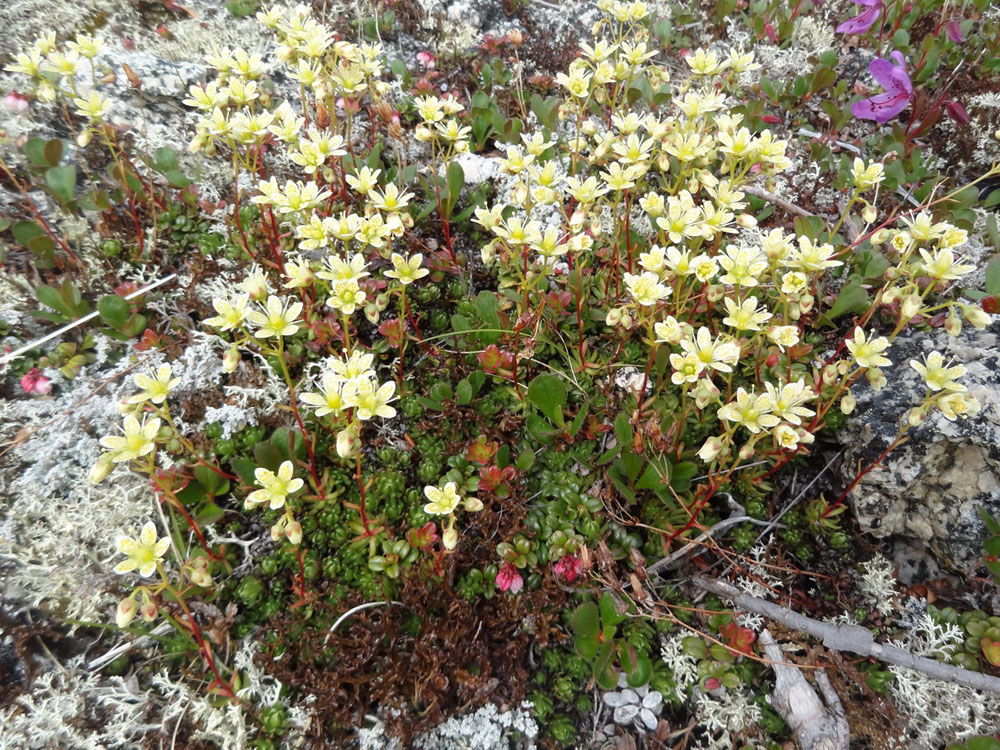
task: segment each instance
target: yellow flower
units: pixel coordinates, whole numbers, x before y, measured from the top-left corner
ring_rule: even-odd
[[[397,253],[391,253],[391,260],[394,269],[385,272],[385,276],[396,279],[404,286],[430,274],[428,270],[421,267],[422,259],[422,254],[418,253],[411,257],[407,258]]]
[[[373,381],[366,379],[358,379],[346,385],[343,392],[344,400],[347,405],[355,408],[357,418],[365,422],[375,416],[390,419],[396,416],[396,410],[387,404],[394,399],[396,383],[392,381],[384,383],[376,389]]]
[[[883,164],[877,162],[873,162],[867,165],[861,158],[855,157],[851,172],[856,189],[863,190],[876,186],[884,180]]]
[[[114,571],[118,573],[125,573],[138,569],[139,575],[145,577],[151,576],[156,569],[170,545],[169,537],[158,539],[156,529],[152,522],[147,522],[142,529],[138,540],[127,537],[120,539],[118,543],[119,552],[126,555],[127,559],[115,566]]]
[[[204,324],[222,331],[232,330],[243,325],[249,311],[249,295],[243,294],[231,301],[223,298],[214,298],[212,303],[218,315],[205,320]]]
[[[327,300],[327,304],[347,315],[352,315],[361,304],[365,303],[366,293],[360,289],[356,278],[344,281],[336,281],[332,289],[332,294]]]
[[[313,393],[309,392],[301,394],[300,399],[305,403],[311,406],[317,407],[316,416],[321,417],[331,413],[337,415],[343,411],[346,405],[342,396],[343,381],[338,379],[332,372],[326,372],[323,376],[321,389],[319,393]]]
[[[726,298],[724,302],[728,315],[723,319],[723,323],[738,330],[759,331],[761,325],[773,316],[764,308],[757,309],[758,301],[753,297],[748,297],[740,303],[730,298]]]
[[[740,347],[737,343],[730,341],[724,342],[719,338],[713,339],[711,332],[706,326],[698,329],[695,339],[683,339],[679,342],[681,347],[685,352],[696,355],[706,366],[720,372],[732,372],[732,366],[738,361],[740,354]]]
[[[652,306],[665,299],[672,293],[672,289],[659,282],[659,278],[655,273],[645,272],[640,275],[625,273],[624,280],[629,292],[638,304],[644,306]]]
[[[859,367],[866,368],[875,368],[890,365],[891,361],[882,354],[889,346],[888,338],[880,337],[869,340],[864,331],[859,327],[855,327],[853,334],[854,338],[846,340],[845,344]]]
[[[123,429],[124,435],[108,436],[100,438],[100,444],[109,450],[112,462],[117,463],[129,461],[146,455],[152,452],[156,446],[155,440],[162,421],[158,418],[153,418],[140,423],[135,416],[129,415],[123,419]]]
[[[304,483],[302,479],[294,478],[294,468],[291,461],[285,461],[280,465],[277,474],[265,468],[256,468],[255,473],[256,482],[263,488],[252,492],[246,497],[245,508],[252,508],[267,503],[272,510],[277,510],[284,506],[288,495],[291,495],[303,487]]]
[[[433,515],[449,515],[458,507],[462,499],[457,490],[456,482],[448,482],[443,487],[425,486],[424,493],[429,501],[424,507],[424,512]]]
[[[380,168],[373,170],[364,165],[355,175],[346,175],[345,180],[354,190],[361,194],[368,194],[377,184],[377,179],[381,172]]]
[[[299,329],[296,321],[303,308],[302,303],[297,301],[290,304],[283,302],[281,298],[276,296],[270,296],[263,307],[263,311],[255,310],[250,311],[247,316],[250,322],[259,327],[254,335],[258,338],[293,336]]]
[[[974,271],[976,266],[970,265],[963,265],[956,262],[956,258],[953,252],[947,248],[930,251],[920,248],[919,252],[924,261],[921,265],[923,272],[934,279],[943,280],[955,280]]]
[[[180,378],[171,378],[171,368],[169,364],[162,364],[156,370],[146,374],[136,374],[133,379],[136,385],[143,390],[139,393],[131,396],[127,399],[127,403],[134,404],[150,401],[154,404],[162,404],[170,391],[180,383]]]
[[[965,375],[967,370],[964,365],[945,366],[943,354],[933,350],[925,359],[925,363],[921,363],[915,360],[910,360],[910,366],[917,371],[924,380],[928,388],[933,391],[939,391],[944,390],[954,392],[962,392],[966,390],[965,386],[954,380]]]
[[[111,105],[110,100],[95,91],[91,91],[87,99],[79,98],[74,99],[73,102],[77,108],[76,113],[82,117],[86,118],[92,122],[101,122],[110,109]]]
[[[771,413],[773,404],[768,395],[748,392],[740,386],[737,391],[736,400],[725,405],[718,410],[718,418],[741,425],[753,434],[757,434],[763,429],[769,429],[778,425],[781,421],[778,417]]]
[[[690,353],[682,354],[672,353],[669,358],[671,366],[674,371],[671,377],[671,381],[677,385],[696,382],[705,368],[705,364],[701,360],[696,354]]]
[[[768,266],[766,255],[756,246],[738,246],[730,244],[726,247],[725,251],[716,258],[718,262],[726,272],[719,280],[723,284],[746,287],[753,287],[758,285],[758,279]]]
[[[954,392],[939,396],[936,403],[945,418],[951,421],[954,421],[959,418],[966,418],[971,415],[978,413],[981,407],[978,401],[973,397],[966,393],[961,393]]]

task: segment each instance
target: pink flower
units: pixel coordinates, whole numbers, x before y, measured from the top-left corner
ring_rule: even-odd
[[[3,101],[6,107],[11,110],[17,112],[23,112],[27,110],[29,106],[28,100],[22,95],[16,92],[12,92],[3,97]]]
[[[523,587],[523,579],[515,566],[508,562],[503,564],[496,578],[496,586],[503,592],[509,591],[516,595]]]
[[[49,378],[44,375],[39,368],[32,368],[20,379],[20,386],[25,393],[43,395],[51,393],[52,385]]]
[[[430,51],[421,51],[416,54],[416,58],[419,63],[423,65],[426,70],[434,70],[436,62],[435,57]]]
[[[580,574],[582,570],[582,561],[574,555],[568,554],[555,563],[553,568],[556,574],[562,577],[568,583],[572,583]]]
[[[962,31],[960,23],[957,21],[950,21],[946,24],[945,31],[946,29],[946,34],[951,41],[955,43],[961,43],[964,39],[964,35]]]
[[[860,14],[840,24],[835,30],[837,33],[860,34],[866,33],[880,17],[884,5],[883,0],[853,0],[854,3],[866,7]]]
[[[893,51],[890,56],[892,60],[876,59],[869,64],[869,71],[878,83],[885,89],[886,93],[880,94],[855,102],[852,106],[852,114],[857,118],[874,120],[883,124],[902,112],[908,105],[913,95],[913,87],[905,68],[904,56],[898,51]]]

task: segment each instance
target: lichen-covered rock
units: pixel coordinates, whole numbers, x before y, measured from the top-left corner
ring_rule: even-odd
[[[858,466],[867,467],[893,442],[909,408],[919,405],[924,395],[925,384],[908,362],[936,350],[968,369],[962,381],[981,404],[981,413],[952,423],[936,411],[919,426],[908,433],[909,440],[890,453],[881,466],[868,473],[850,493],[849,499],[861,529],[878,538],[894,537],[893,558],[900,566],[900,578],[907,582],[937,575],[940,569],[965,570],[977,564],[986,532],[978,512],[979,507],[1000,515],[1000,327],[995,324],[982,331],[966,327],[958,338],[952,338],[942,330],[930,335],[918,332],[898,336],[888,353],[894,365],[885,372],[890,383],[877,394],[863,381],[853,389],[858,405],[839,437],[845,449],[840,467],[844,484],[853,480]]]

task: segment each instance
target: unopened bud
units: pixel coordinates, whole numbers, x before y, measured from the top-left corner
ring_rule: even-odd
[[[752,214],[744,213],[739,215],[736,219],[737,224],[742,227],[749,229],[757,226],[757,220]]]
[[[223,358],[223,368],[225,372],[230,373],[234,372],[237,368],[240,361],[240,354],[236,346],[233,346],[227,350]]]
[[[298,545],[302,542],[303,533],[301,524],[297,521],[292,521],[287,524],[285,531],[285,534],[289,542],[294,545]]]
[[[142,619],[148,622],[155,621],[158,611],[156,604],[150,601],[142,605],[139,611]]]
[[[458,541],[458,533],[456,529],[451,527],[444,530],[442,537],[442,542],[446,550],[452,551],[456,548]]]
[[[821,378],[824,385],[830,385],[837,381],[839,376],[835,365],[827,365],[822,372]]]
[[[88,475],[88,480],[96,485],[101,482],[113,471],[114,465],[109,454],[103,454],[92,467]]]
[[[77,145],[81,148],[85,148],[89,145],[93,138],[93,132],[90,128],[80,131],[76,139]]]
[[[883,371],[878,368],[870,368],[866,373],[866,377],[874,390],[879,391],[883,389],[887,383],[887,379]]]
[[[803,314],[808,314],[812,309],[815,303],[815,297],[810,294],[803,294],[799,296],[798,307]]]
[[[884,291],[882,295],[882,302],[887,305],[891,305],[899,299],[901,293],[899,287],[890,287]]]
[[[613,327],[620,324],[623,316],[623,311],[619,308],[611,308],[606,315],[606,324]]]
[[[342,458],[349,458],[355,455],[360,446],[359,429],[357,422],[340,431],[337,436],[337,442],[336,447],[338,455]]]
[[[891,236],[889,230],[883,228],[874,232],[869,239],[870,243],[874,245],[878,245],[883,244],[888,241]]]
[[[116,609],[116,623],[119,628],[125,628],[132,622],[138,612],[139,606],[135,599],[128,597],[120,602]]]
[[[950,311],[945,321],[944,326],[945,330],[953,337],[956,337],[960,335],[962,328],[962,320],[953,306]]]
[[[840,402],[840,409],[843,414],[848,415],[852,413],[856,406],[856,400],[851,393],[847,393],[842,398]]]
[[[900,307],[901,320],[905,321],[909,320],[919,313],[922,305],[922,301],[919,295],[914,294],[910,294],[903,298]]]
[[[720,301],[723,297],[725,293],[725,287],[722,285],[715,284],[707,286],[706,290],[706,296],[709,301],[714,303]]]
[[[738,456],[739,461],[745,461],[749,459],[754,456],[755,450],[754,446],[751,444],[746,444],[739,449]]]
[[[528,186],[522,182],[518,182],[514,188],[512,196],[512,203],[517,206],[522,206],[526,204],[529,194]]]
[[[705,442],[700,449],[697,454],[700,459],[706,463],[708,463],[716,459],[725,446],[724,441],[718,437],[710,437]]]
[[[868,224],[872,224],[877,218],[877,210],[873,205],[869,204],[862,210],[861,215],[863,220]]]
[[[972,326],[978,329],[983,329],[990,324],[991,317],[981,307],[973,305],[963,305],[962,311],[965,318]]]
[[[921,406],[910,409],[907,418],[908,424],[912,427],[917,427],[927,418],[927,411],[925,407]]]

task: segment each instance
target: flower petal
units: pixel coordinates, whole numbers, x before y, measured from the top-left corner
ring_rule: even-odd
[[[852,114],[857,118],[874,120],[883,124],[889,121],[905,109],[909,102],[909,97],[904,94],[895,94],[885,93],[855,102],[852,106]]]
[[[144,546],[152,546],[157,540],[157,534],[155,525],[150,521],[145,524],[141,531],[139,538],[140,544]]]
[[[835,30],[836,33],[853,34],[864,34],[872,27],[881,15],[881,3],[868,8],[858,15],[838,25]]]

